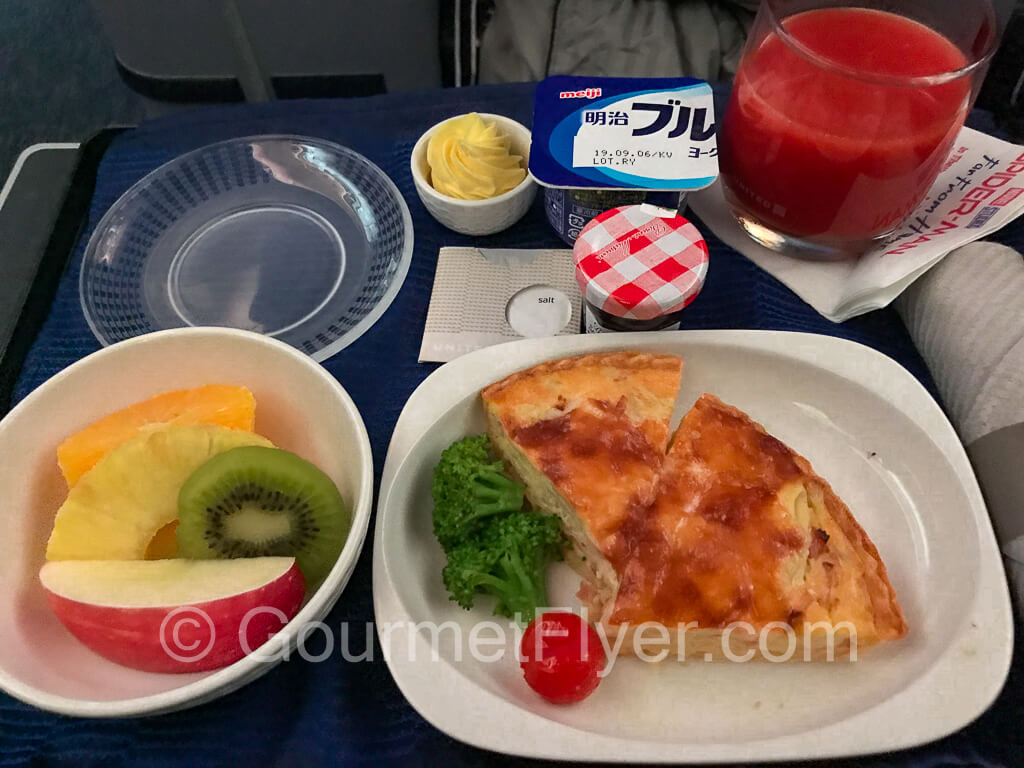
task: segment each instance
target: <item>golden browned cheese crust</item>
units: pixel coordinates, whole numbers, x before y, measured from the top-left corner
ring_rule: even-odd
[[[486,409],[515,446],[549,479],[584,522],[596,546],[603,551],[606,538],[614,533],[632,506],[650,502],[668,441],[670,422],[681,375],[682,361],[677,356],[619,352],[572,357],[544,363],[513,375],[485,389],[482,394]]]
[[[621,581],[610,623],[635,625],[651,620],[671,627],[694,621],[699,628],[720,628],[743,621],[757,629],[776,621],[799,629],[807,623],[848,621],[857,628],[858,643],[865,645],[902,636],[907,629],[877,550],[829,485],[814,473],[809,463],[740,411],[704,394],[682,421],[662,471],[655,500],[649,509],[638,511],[618,532],[617,547],[608,555]]]
[[[492,442],[527,485],[527,496],[537,509],[559,515],[575,549],[569,560],[586,579],[579,595],[613,637],[649,621],[669,627],[696,626],[686,656],[707,650],[720,659],[723,628],[744,621],[756,629],[776,621],[796,629],[843,622],[855,628],[858,647],[901,637],[907,628],[878,552],[841,500],[805,460],[740,411],[704,394],[682,421],[666,456],[671,416],[680,381],[682,361],[676,356],[618,352],[554,360],[517,373],[483,390]],[[821,649],[818,635],[806,635],[815,659]],[[840,653],[849,646],[849,634],[839,636]],[[637,652],[626,642],[620,652]]]

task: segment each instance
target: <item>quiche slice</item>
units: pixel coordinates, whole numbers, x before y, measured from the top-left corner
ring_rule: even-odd
[[[618,590],[611,604],[602,604],[592,592],[591,607],[598,612],[607,633],[622,645],[620,652],[650,653],[663,648],[676,657],[722,658],[727,655],[783,657],[792,646],[792,660],[845,656],[871,645],[903,636],[908,628],[876,548],[828,483],[814,473],[808,461],[772,436],[742,412],[705,393],[683,419],[659,476],[658,489],[650,507],[635,507],[620,526],[607,557],[618,577]],[[636,636],[645,621],[667,628]]]
[[[573,548],[566,558],[603,602],[611,600],[618,590],[618,576],[604,553],[612,550],[620,527],[637,511],[650,508],[669,439],[671,418],[680,383],[682,360],[677,356],[630,352],[614,352],[561,359],[541,364],[512,375],[482,391],[491,443],[525,484],[527,498],[538,510],[559,516]]]
[[[685,416],[666,455],[671,418],[683,364],[678,356],[618,352],[554,360],[510,376],[482,391],[491,442],[525,484],[527,497],[538,510],[559,516],[574,548],[567,560],[584,578],[579,596],[610,639],[613,652],[708,658],[764,656],[797,660],[839,657],[906,634],[906,623],[877,550],[847,508],[809,463],[740,411],[704,394]]]

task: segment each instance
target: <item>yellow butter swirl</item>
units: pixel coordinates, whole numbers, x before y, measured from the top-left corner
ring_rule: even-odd
[[[526,175],[521,157],[510,152],[510,138],[499,129],[496,123],[486,121],[475,112],[447,121],[428,140],[427,153],[431,184],[438,192],[458,199],[475,200],[491,198],[508,192],[522,182]]]

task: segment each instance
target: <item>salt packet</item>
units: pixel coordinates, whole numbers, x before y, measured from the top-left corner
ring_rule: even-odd
[[[966,127],[961,132],[939,176],[918,208],[885,240],[856,260],[829,262],[799,260],[777,253],[754,242],[734,219],[724,199],[720,182],[690,196],[688,205],[719,238],[786,285],[825,317],[837,323],[888,305],[912,283],[954,249],[992,234],[1024,212],[1024,148]]]
[[[516,339],[576,334],[580,332],[582,298],[575,279],[572,251],[557,249],[498,249],[463,247],[442,247],[440,252],[419,355],[419,362],[447,362],[467,352]]]

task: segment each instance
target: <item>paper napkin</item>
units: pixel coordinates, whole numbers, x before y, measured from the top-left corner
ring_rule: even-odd
[[[688,198],[689,206],[719,238],[774,276],[827,318],[837,323],[889,304],[914,281],[954,249],[984,237],[1001,228],[1024,212],[1024,148],[965,127],[961,132],[945,167],[919,208],[886,241],[857,260],[837,262],[804,261],[781,255],[755,243],[737,224],[724,201],[720,181]]]

